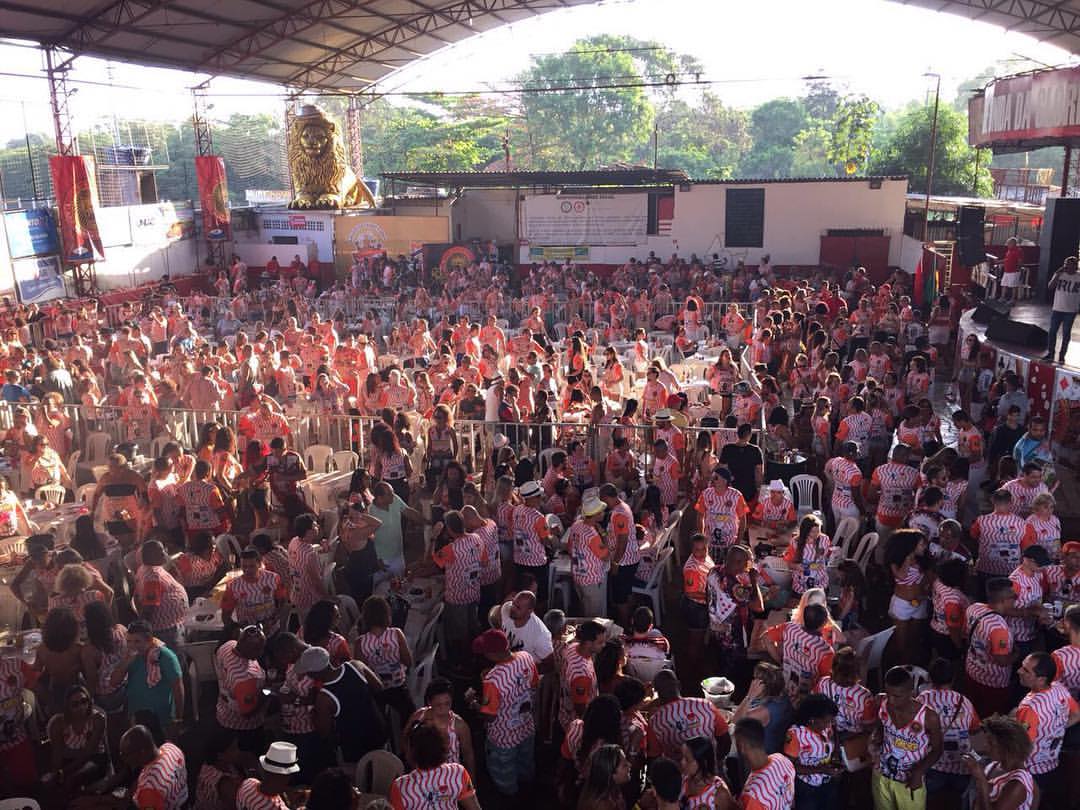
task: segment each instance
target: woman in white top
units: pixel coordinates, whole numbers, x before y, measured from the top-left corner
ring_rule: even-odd
[[[982,721],[982,729],[986,735],[991,763],[987,770],[976,756],[968,754],[963,757],[971,775],[975,791],[973,810],[1033,810],[1038,804],[1039,793],[1031,774],[1024,768],[1032,746],[1025,727],[1014,719],[995,715]]]

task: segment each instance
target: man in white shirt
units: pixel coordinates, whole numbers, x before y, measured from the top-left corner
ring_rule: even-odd
[[[521,591],[500,607],[500,627],[506,634],[510,642],[512,653],[523,649],[532,655],[541,671],[547,671],[552,665],[553,647],[551,633],[540,618],[535,613],[536,595],[529,591]]]
[[[494,379],[492,383],[486,390],[484,394],[485,410],[485,421],[490,423],[498,421],[499,407],[502,401],[504,392],[504,382],[501,375]]]
[[[1057,361],[1064,363],[1071,337],[1073,324],[1080,306],[1080,276],[1077,257],[1072,256],[1065,259],[1063,265],[1050,279],[1048,289],[1054,292],[1049,332],[1049,341],[1048,350],[1043,360],[1052,361],[1059,329],[1064,333]]]

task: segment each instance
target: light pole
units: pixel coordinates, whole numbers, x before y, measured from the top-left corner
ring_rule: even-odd
[[[936,81],[935,94],[930,137],[924,208],[924,241],[929,241],[929,214],[935,166],[936,146],[941,79],[941,75],[933,72],[923,73],[923,77],[934,77]]]

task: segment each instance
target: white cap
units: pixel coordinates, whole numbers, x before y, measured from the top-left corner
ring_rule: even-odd
[[[543,492],[543,487],[538,481],[528,481],[518,488],[519,495],[524,499],[540,496]]]
[[[787,489],[782,480],[778,479],[774,479],[769,482],[768,489],[771,492],[786,492]]]
[[[297,748],[294,744],[286,742],[272,742],[265,755],[260,757],[259,762],[265,772],[288,775],[299,772],[300,768],[298,764]]]

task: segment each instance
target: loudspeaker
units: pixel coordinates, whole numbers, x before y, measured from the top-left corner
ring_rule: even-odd
[[[960,207],[957,224],[957,239],[960,261],[964,266],[971,267],[985,261],[984,227],[985,207],[969,205]]]
[[[971,318],[977,323],[984,324],[988,324],[997,319],[1008,316],[1010,312],[1011,306],[1009,302],[994,300],[988,300],[978,304],[975,312]]]
[[[1039,282],[1031,284],[1034,290],[1044,291],[1052,274],[1062,266],[1064,258],[1077,254],[1080,243],[1080,198],[1048,198],[1040,238]]]
[[[997,318],[988,325],[986,336],[988,340],[1036,348],[1045,348],[1048,342],[1048,334],[1045,329],[1031,324],[1014,321],[1004,318]]]

